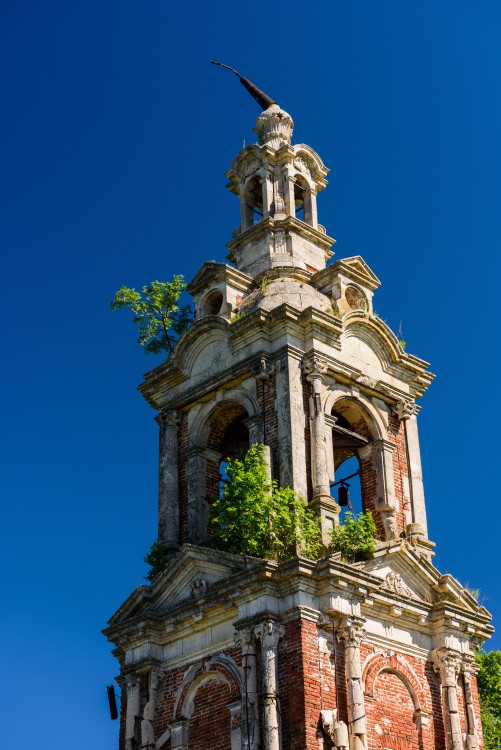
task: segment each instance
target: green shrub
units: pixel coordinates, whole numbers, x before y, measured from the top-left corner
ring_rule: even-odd
[[[367,553],[374,551],[375,547],[375,538],[376,528],[371,512],[363,512],[357,516],[348,511],[345,515],[344,523],[334,526],[332,535],[331,546],[331,552],[341,552],[342,559],[349,562],[353,562],[364,558]]]
[[[321,536],[313,513],[303,500],[290,487],[280,488],[276,482],[269,479],[264,454],[264,445],[254,444],[247,452],[229,460],[221,494],[211,506],[208,545],[222,548],[232,553],[282,561],[299,554],[315,560],[321,552]]]

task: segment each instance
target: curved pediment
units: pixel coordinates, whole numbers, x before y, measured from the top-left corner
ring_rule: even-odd
[[[374,368],[387,371],[394,365],[405,360],[406,355],[401,348],[395,335],[384,321],[376,317],[369,317],[361,311],[355,311],[343,317],[342,349],[347,353]]]
[[[198,379],[209,376],[221,368],[221,362],[228,362],[231,357],[231,353],[228,334],[229,324],[226,320],[219,316],[207,316],[193,324],[177,343],[171,357],[172,363],[191,379]]]

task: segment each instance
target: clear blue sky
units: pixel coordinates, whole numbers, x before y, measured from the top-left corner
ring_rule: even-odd
[[[136,286],[182,272],[189,280],[206,259],[222,260],[239,212],[237,199],[226,191],[224,173],[245,139],[249,144],[258,108],[232,75],[208,64],[213,57],[238,68],[290,112],[296,121],[295,141],[311,144],[331,170],[328,189],[319,197],[319,220],[337,240],[336,258],[361,254],[383,282],[375,298],[375,309],[396,331],[401,323],[409,351],[430,361],[437,378],[421,402],[420,430],[431,539],[437,541],[437,566],[480,591],[500,623],[499,568],[499,286],[501,137],[500,57],[501,3],[487,0],[378,0],[269,3],[63,0],[3,0],[0,9],[1,118],[0,243],[2,254],[3,360],[2,373],[2,545],[3,745],[105,750],[116,747],[118,726],[108,718],[105,688],[118,670],[100,628],[146,573],[142,558],[156,534],[157,430],[151,409],[135,390],[144,372],[159,362],[138,348],[129,316],[109,312],[107,302],[121,283]]]

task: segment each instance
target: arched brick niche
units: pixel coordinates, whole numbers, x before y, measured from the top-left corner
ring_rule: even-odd
[[[394,653],[390,655],[376,654],[366,662],[363,674],[368,735],[368,747],[372,750],[437,750],[443,737],[435,725],[437,706],[431,693],[427,673],[428,663],[413,657],[404,657]]]
[[[174,720],[172,726],[181,723],[185,724],[188,750],[206,750],[208,746],[213,750],[231,750],[241,739],[241,682],[238,667],[232,659],[222,656],[192,667],[188,672],[179,688],[174,707]],[[177,746],[174,740],[172,750]]]

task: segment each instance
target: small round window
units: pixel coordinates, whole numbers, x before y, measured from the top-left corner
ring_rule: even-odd
[[[365,296],[360,289],[354,286],[347,286],[345,293],[345,298],[348,305],[353,310],[360,309],[367,310],[367,301]]]

